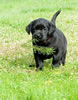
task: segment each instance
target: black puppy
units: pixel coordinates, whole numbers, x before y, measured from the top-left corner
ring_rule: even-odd
[[[55,22],[56,18],[59,14],[61,11],[62,10],[60,10],[56,12],[53,17],[51,21],[45,20],[47,19],[40,18],[33,21],[29,24],[26,28],[27,33],[30,34],[31,31],[32,35],[32,39],[35,39],[39,41],[32,41],[34,47],[35,46],[36,46],[40,48],[41,47],[48,48],[52,48],[54,49],[54,53],[44,54],[43,52],[36,50],[33,49],[34,53],[35,60],[36,64],[36,68],[42,70],[43,66],[43,61],[46,59],[52,58],[52,68],[60,66],[60,64],[61,64],[65,65],[65,61],[67,49],[67,41],[63,33],[57,28],[56,27]]]

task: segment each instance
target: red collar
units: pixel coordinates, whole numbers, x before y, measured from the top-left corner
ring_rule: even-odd
[[[43,41],[47,44],[49,40],[53,37],[53,33],[52,35],[50,35],[46,41]]]

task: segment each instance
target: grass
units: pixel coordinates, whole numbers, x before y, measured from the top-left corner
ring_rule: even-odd
[[[78,100],[78,37],[78,10],[78,0],[28,0],[4,0],[0,0],[0,100]],[[63,9],[60,15],[58,16],[56,24],[58,28],[62,30],[64,33],[67,39],[68,43],[68,49],[66,61],[66,65],[63,67],[62,65],[61,67],[54,70],[52,70],[51,65],[51,60],[49,60],[45,61],[44,65],[44,69],[41,73],[41,71],[36,72],[34,68],[28,68],[29,64],[34,63],[33,53],[32,50],[31,35],[29,35],[25,32],[25,28],[27,24],[31,21],[36,18],[42,17],[47,19],[50,20],[54,13],[59,9]]]

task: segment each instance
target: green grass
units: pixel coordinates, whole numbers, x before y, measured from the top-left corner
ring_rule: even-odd
[[[0,100],[78,100],[78,0],[29,0],[0,0]],[[49,60],[45,61],[44,65],[44,69],[45,70],[36,72],[34,68],[28,68],[29,64],[35,64],[32,50],[31,35],[30,36],[25,32],[25,28],[28,23],[36,18],[42,17],[51,20],[52,17],[55,12],[60,9],[62,10],[62,11],[60,15],[58,17],[56,23],[57,27],[63,31],[67,39],[68,43],[68,49],[66,61],[66,65],[63,67],[62,65],[61,67],[54,70],[52,70],[51,65],[51,60]]]

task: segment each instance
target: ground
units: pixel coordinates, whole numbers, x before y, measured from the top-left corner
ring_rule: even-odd
[[[29,0],[0,0],[0,100],[78,100],[78,0]],[[59,16],[57,17],[56,24],[59,29],[62,30],[65,35],[67,39],[68,44],[67,51],[66,64],[64,67],[62,66],[54,70],[52,70],[51,65],[51,60],[47,60],[44,65],[44,69],[45,70],[36,72],[35,67],[33,68],[28,68],[29,64],[34,64],[34,60],[33,56],[31,39],[31,35],[28,35],[25,30],[26,25],[28,25],[30,21],[41,17],[50,20],[55,12],[60,9],[62,10]]]

